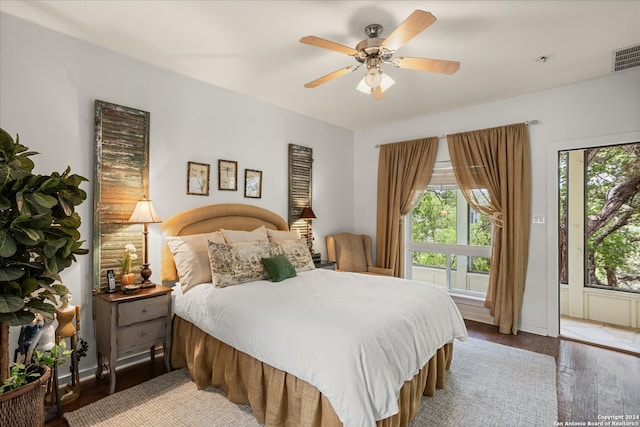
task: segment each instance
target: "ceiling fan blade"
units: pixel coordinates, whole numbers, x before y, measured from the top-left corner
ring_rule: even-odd
[[[437,20],[431,13],[421,10],[415,10],[406,20],[401,23],[399,27],[394,30],[392,34],[381,43],[381,46],[391,51],[395,51],[411,39],[431,25]]]
[[[359,66],[349,66],[342,69],[333,72],[319,78],[304,85],[304,87],[309,88],[313,88],[325,83],[336,78],[356,70]]]
[[[384,97],[384,93],[380,87],[381,86],[377,86],[377,87],[372,88],[372,95],[375,101],[380,100]]]
[[[444,60],[422,58],[400,57],[392,61],[393,65],[399,68],[426,71],[445,74],[453,74],[458,70],[461,62]]]
[[[313,36],[307,36],[300,39],[300,42],[306,44],[322,48],[331,50],[348,55],[354,56],[353,55],[357,54],[357,50],[347,46],[324,39]]]

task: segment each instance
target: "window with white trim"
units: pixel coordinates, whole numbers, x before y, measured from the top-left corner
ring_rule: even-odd
[[[470,207],[458,187],[450,160],[446,142],[441,141],[439,145],[438,156],[430,181],[419,202],[405,220],[405,277],[415,280],[430,282],[447,288],[452,291],[473,296],[484,297],[487,290],[490,261],[492,226],[489,216],[477,212]]]

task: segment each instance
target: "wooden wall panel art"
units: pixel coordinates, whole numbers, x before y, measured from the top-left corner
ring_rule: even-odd
[[[108,287],[106,270],[114,269],[118,286],[121,273],[120,259],[124,256],[124,246],[129,243],[134,244],[137,250],[138,258],[134,263],[134,272],[139,273],[143,256],[143,236],[141,224],[131,224],[127,222],[133,211],[137,201],[148,195],[149,181],[149,129],[150,113],[140,110],[95,100],[95,150],[93,258],[94,290],[102,292]]]
[[[307,206],[311,207],[312,201],[312,175],[313,153],[311,148],[289,143],[289,193],[288,222],[291,230],[297,230],[301,236],[305,236],[307,232],[307,222],[299,219],[302,209]]]

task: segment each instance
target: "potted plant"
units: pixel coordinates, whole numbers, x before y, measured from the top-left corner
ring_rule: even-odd
[[[132,285],[134,281],[134,273],[132,273],[132,269],[133,261],[137,259],[136,249],[134,245],[129,242],[125,247],[123,259],[120,260],[121,268],[122,268],[121,283],[124,286],[128,285]]]
[[[27,364],[20,363],[16,363],[11,366],[9,377],[4,380],[4,384],[0,385],[0,396],[12,390],[15,390],[39,380],[43,383],[47,381],[50,375],[50,370],[54,368],[54,363],[58,366],[64,366],[66,360],[74,351],[66,349],[66,344],[63,339],[57,344],[53,345],[52,348],[46,351],[40,351],[36,350],[31,360],[24,362]]]
[[[2,346],[0,350],[0,384],[4,383],[10,373],[8,341],[9,326],[20,326],[30,324],[37,313],[46,319],[52,319],[56,309],[56,295],[68,294],[68,290],[60,281],[59,273],[76,261],[76,255],[87,254],[88,250],[81,248],[83,243],[78,229],[82,221],[74,208],[86,200],[86,194],[79,186],[86,178],[71,173],[69,167],[62,173],[54,172],[49,175],[37,175],[33,173],[34,163],[29,157],[38,153],[29,151],[28,147],[21,145],[17,136],[15,140],[0,127],[0,335]],[[0,416],[4,418],[6,408],[0,407]],[[6,393],[14,394],[20,392],[23,387]],[[43,399],[35,399],[37,404],[44,404]],[[31,411],[44,412],[42,407]]]

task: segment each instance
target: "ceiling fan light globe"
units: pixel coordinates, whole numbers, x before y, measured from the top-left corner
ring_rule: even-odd
[[[379,70],[376,68],[372,68],[367,71],[367,73],[365,77],[365,81],[366,85],[372,88],[378,87],[380,84],[382,79]]]

